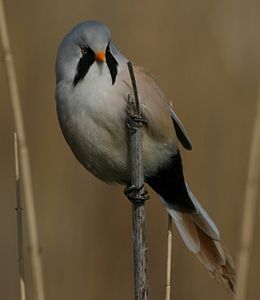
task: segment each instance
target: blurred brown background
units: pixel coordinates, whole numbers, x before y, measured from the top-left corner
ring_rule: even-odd
[[[187,152],[182,149],[186,176],[192,189],[219,226],[224,242],[229,248],[235,260],[239,249],[240,229],[250,142],[259,90],[260,52],[260,2],[256,0],[225,1],[221,0],[156,1],[152,0],[134,1],[105,1],[75,0],[57,1],[8,0],[4,1],[12,48],[17,71],[31,159],[46,292],[46,300],[119,299],[133,299],[133,266],[131,232],[131,206],[122,193],[122,187],[105,185],[86,172],[74,158],[63,138],[56,117],[54,97],[55,81],[54,66],[57,47],[64,34],[78,22],[88,19],[97,19],[106,23],[111,29],[114,41],[126,56],[152,72],[169,98],[173,100],[175,109],[184,123],[193,143],[193,152]],[[1,143],[0,168],[0,298],[6,300],[19,299],[16,245],[16,229],[13,143],[13,121],[3,61],[1,56],[0,67],[0,139]],[[173,280],[173,299],[183,300],[194,299],[232,299],[232,295],[210,278],[198,260],[189,252],[176,233],[174,237]],[[167,216],[158,198],[154,195],[147,203],[147,217],[149,252],[149,292],[151,300],[164,299]],[[248,299],[258,299],[260,270],[259,261],[260,242],[259,237],[259,222],[257,222],[250,271]],[[26,265],[26,276],[30,280],[30,268]],[[29,247],[25,244],[26,253]]]

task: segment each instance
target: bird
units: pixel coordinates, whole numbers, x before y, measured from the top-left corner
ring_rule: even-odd
[[[60,126],[65,139],[76,158],[85,168],[102,181],[109,183],[117,183],[128,187],[130,183],[130,165],[128,157],[128,145],[127,108],[129,97],[133,92],[127,65],[129,59],[116,47],[111,38],[111,33],[108,27],[99,21],[86,21],[78,24],[69,31],[62,40],[57,51],[56,66],[56,89],[55,93],[57,114]],[[192,149],[191,141],[181,121],[175,112],[171,104],[152,75],[145,69],[133,63],[134,72],[136,79],[142,115],[146,121],[143,126],[143,162],[145,183],[157,193],[166,210],[172,218],[187,248],[196,255],[212,276],[231,290],[235,290],[236,273],[233,261],[228,251],[222,244],[218,228],[194,195],[184,178],[182,160],[178,140],[184,149],[188,150]]]

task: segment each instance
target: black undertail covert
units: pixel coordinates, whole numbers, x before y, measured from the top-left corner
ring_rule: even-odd
[[[193,213],[197,211],[189,196],[186,186],[183,174],[182,162],[179,150],[178,149],[177,154],[173,155],[168,163],[162,168],[158,170],[156,174],[145,178],[146,183],[152,187],[167,203],[171,207],[175,210],[180,212],[189,213]]]

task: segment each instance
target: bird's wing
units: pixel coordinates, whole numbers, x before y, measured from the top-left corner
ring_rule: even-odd
[[[177,136],[179,140],[185,149],[190,150],[192,149],[192,145],[190,140],[182,123],[173,109],[171,105],[169,105],[169,110],[171,114],[176,132]]]
[[[174,127],[176,132],[177,137],[181,143],[185,148],[190,150],[192,148],[190,140],[185,130],[183,125],[157,83],[155,80],[144,68],[134,65],[134,71],[137,83],[138,91],[141,104],[144,115],[147,119],[148,123],[148,130],[158,139],[163,141],[168,142],[174,139]]]

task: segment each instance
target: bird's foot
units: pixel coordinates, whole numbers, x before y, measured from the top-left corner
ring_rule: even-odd
[[[131,131],[133,133],[135,133],[137,129],[137,128],[141,127],[141,123],[146,124],[149,122],[142,116],[135,115],[131,115],[128,117],[127,126]]]
[[[133,115],[130,117],[132,118],[134,122],[139,123],[147,124],[148,122],[143,116]]]
[[[146,189],[144,185],[138,187],[134,185],[129,185],[125,188],[124,192],[128,199],[134,204],[140,205],[144,203],[145,201],[149,199],[148,191]]]

